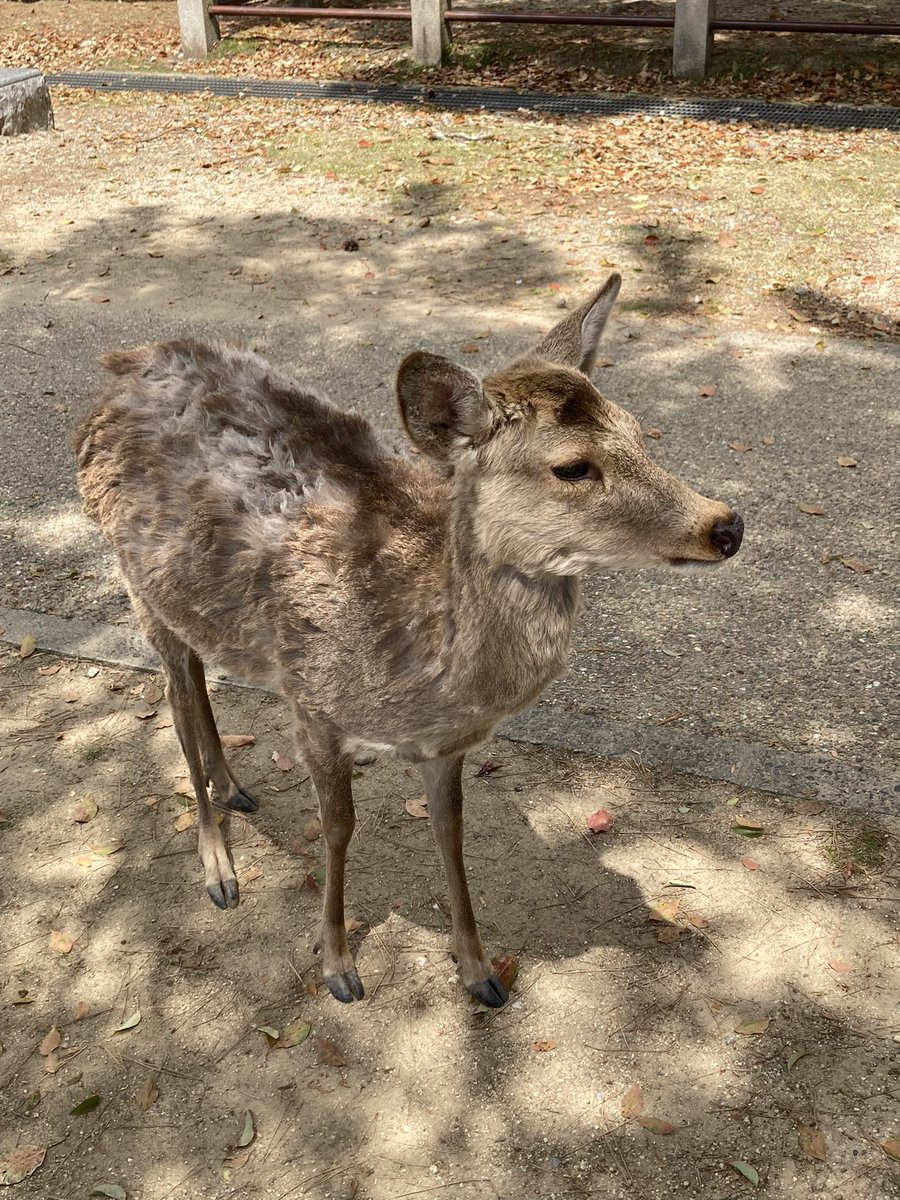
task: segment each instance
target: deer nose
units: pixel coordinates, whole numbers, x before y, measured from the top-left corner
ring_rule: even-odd
[[[722,558],[729,558],[736,554],[741,545],[744,529],[744,523],[740,515],[734,514],[730,520],[717,522],[711,532],[711,539]]]

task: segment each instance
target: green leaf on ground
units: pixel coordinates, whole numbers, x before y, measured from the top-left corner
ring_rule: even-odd
[[[100,1096],[96,1094],[87,1097],[81,1101],[69,1110],[69,1115],[78,1116],[86,1114],[92,1111],[98,1107],[100,1103]]]
[[[105,1196],[110,1198],[110,1200],[127,1200],[126,1191],[120,1186],[115,1184],[101,1183],[93,1186],[90,1196]]]
[[[123,1022],[113,1030],[114,1034],[122,1033],[130,1030],[134,1028],[141,1022],[142,1016],[140,1010],[137,1010]]]
[[[307,1039],[311,1031],[311,1026],[308,1022],[298,1019],[286,1027],[275,1043],[275,1048],[291,1048],[301,1043]]]
[[[804,1057],[808,1056],[811,1053],[803,1047],[791,1051],[787,1057],[787,1069],[790,1070]]]
[[[759,1175],[755,1168],[740,1160],[732,1160],[727,1164],[733,1169],[746,1178],[753,1186],[758,1186],[760,1179]]]
[[[254,1118],[251,1110],[247,1110],[244,1116],[244,1120],[242,1130],[237,1142],[237,1146],[242,1148],[250,1145],[255,1136]]]

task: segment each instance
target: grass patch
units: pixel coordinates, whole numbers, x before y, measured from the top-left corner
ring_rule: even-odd
[[[106,754],[106,748],[101,746],[89,747],[82,751],[80,757],[82,762],[86,764],[94,763],[103,759]]]
[[[209,58],[220,59],[244,55],[252,55],[261,49],[263,44],[261,39],[249,37],[223,37],[215,44],[210,53]]]
[[[888,836],[883,830],[870,826],[860,828],[836,830],[827,852],[828,861],[852,876],[858,869],[864,872],[877,871],[883,867],[889,842]]]

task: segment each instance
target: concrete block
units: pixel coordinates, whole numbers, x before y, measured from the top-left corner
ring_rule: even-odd
[[[415,62],[422,66],[431,66],[440,65],[451,42],[451,37],[448,23],[444,20],[444,15],[449,5],[447,0],[411,0],[411,11],[413,54]]]
[[[219,23],[208,12],[209,0],[179,0],[177,5],[182,49],[185,59],[205,59],[213,47],[220,39]]]
[[[40,130],[48,130],[54,126],[50,95],[43,74],[36,69],[0,69],[0,136],[10,136]]]
[[[716,0],[676,0],[673,54],[673,75],[682,78],[705,78],[713,48],[713,33],[710,25],[715,16]]]

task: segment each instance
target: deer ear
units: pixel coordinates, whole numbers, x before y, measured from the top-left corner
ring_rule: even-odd
[[[524,361],[532,361],[537,358],[577,368],[586,374],[591,373],[598,345],[621,286],[621,276],[613,273],[598,291],[586,302],[559,323],[524,357]]]
[[[491,431],[493,424],[491,409],[484,395],[481,381],[472,372],[446,358],[425,352],[417,352],[405,357],[399,368],[397,378],[397,394],[402,420],[412,442],[426,455],[444,461],[452,460],[463,449],[484,439]]]

